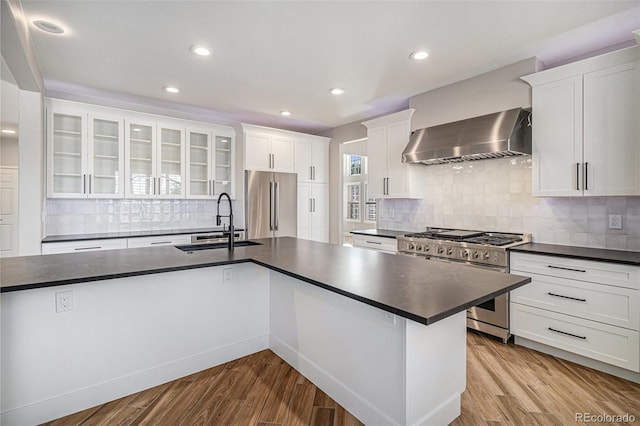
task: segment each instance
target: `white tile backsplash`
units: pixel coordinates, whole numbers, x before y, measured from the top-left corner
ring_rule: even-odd
[[[142,200],[108,199],[87,200],[67,199],[47,199],[45,203],[45,236],[56,235],[85,234],[115,232],[142,231],[210,227],[216,227],[215,218],[217,204],[216,200]],[[226,203],[221,209],[221,213],[228,214]]]
[[[531,233],[535,242],[640,251],[640,197],[566,197],[540,198],[531,196],[532,173],[530,155],[515,158],[488,160],[457,164],[449,164],[426,167],[425,198],[421,200],[379,200],[378,228],[401,230],[423,230],[428,226],[494,231]],[[623,230],[608,229],[608,214],[622,214]],[[392,219],[389,214],[390,210],[396,213]]]

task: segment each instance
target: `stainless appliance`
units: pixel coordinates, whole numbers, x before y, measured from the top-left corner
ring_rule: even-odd
[[[429,165],[531,154],[531,113],[523,109],[514,109],[459,121],[420,129],[413,132],[409,142],[402,154],[402,162],[419,163]]]
[[[248,239],[284,236],[297,236],[297,174],[291,173],[281,173],[254,171],[245,171],[245,218],[246,222],[245,231]]]
[[[531,234],[520,234],[434,228],[429,228],[424,232],[407,234],[397,237],[397,244],[399,254],[423,257],[428,260],[461,263],[472,267],[504,273],[509,271],[508,255],[507,250],[511,247],[531,241]],[[501,338],[506,343],[510,337],[509,330],[509,297],[507,293],[467,310],[467,327],[488,333]]]

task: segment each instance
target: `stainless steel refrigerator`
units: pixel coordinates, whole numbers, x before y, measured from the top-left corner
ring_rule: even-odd
[[[254,171],[245,171],[245,202],[246,234],[248,239],[284,236],[297,237],[297,173],[281,173]]]

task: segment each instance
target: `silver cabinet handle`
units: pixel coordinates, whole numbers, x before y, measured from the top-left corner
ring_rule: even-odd
[[[367,239],[366,243],[381,245],[382,243],[383,242],[372,241],[368,241]]]
[[[88,180],[89,188],[88,193],[91,194],[92,192],[92,176],[90,173],[88,176]]]
[[[584,188],[585,190],[589,190],[588,183],[588,162],[585,162],[584,165]]]
[[[311,199],[313,200],[313,212],[317,211],[316,210],[316,206],[315,208],[316,203],[315,202],[315,198]]]
[[[571,333],[566,332],[549,327],[548,326],[548,330],[565,335],[578,338],[584,340],[586,340],[586,336],[582,336]]]
[[[87,188],[86,181],[86,174],[83,174],[82,182],[82,186],[81,193],[86,194],[86,186]]]
[[[89,250],[94,249],[99,249],[103,247],[99,246],[92,246],[90,247],[82,247],[74,248],[75,251]]]
[[[150,242],[150,245],[167,244],[169,244],[172,242],[170,241],[160,241],[158,242]]]
[[[270,192],[269,203],[270,203],[269,208],[269,227],[272,232],[274,228],[273,224],[274,208],[274,182],[269,182],[270,187],[269,188]]]
[[[279,182],[275,182],[275,193],[274,214],[274,227],[276,231],[279,229]]]
[[[580,272],[585,273],[586,271],[587,270],[578,269],[563,267],[556,266],[552,265],[547,265],[548,268],[564,270],[576,272]]]
[[[311,180],[315,179],[313,177],[313,166],[310,166],[309,169],[310,173],[309,176],[310,180]]]
[[[312,166],[312,179],[315,180],[316,180],[316,173],[315,168],[316,170],[315,166]]]
[[[579,298],[568,296],[557,294],[550,292],[546,293],[551,296],[561,298],[566,299],[583,302],[585,302],[588,300],[581,298]]]
[[[161,193],[161,178],[157,178],[157,195],[160,195]]]
[[[580,191],[580,163],[576,163],[576,190]]]
[[[310,197],[309,202],[309,212],[313,212],[313,201]]]

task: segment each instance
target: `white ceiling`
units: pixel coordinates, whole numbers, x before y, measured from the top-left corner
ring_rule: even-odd
[[[534,56],[549,64],[633,38],[631,31],[640,28],[640,0],[630,1],[479,1],[159,1],[21,0],[28,20],[42,18],[54,21],[68,29],[61,37],[32,30],[33,41],[49,93],[84,92],[105,98],[135,98],[142,103],[177,104],[176,109],[204,108],[206,112],[223,120],[240,121],[313,133],[406,107],[411,96]],[[407,55],[419,48],[430,49],[431,57],[420,64],[409,60]],[[212,55],[203,59],[190,53],[189,48],[196,43],[211,47]],[[182,91],[174,96],[161,90],[164,85],[176,85]],[[330,95],[329,88],[340,86],[348,91],[342,96]],[[294,113],[286,119],[278,114],[284,108]]]

